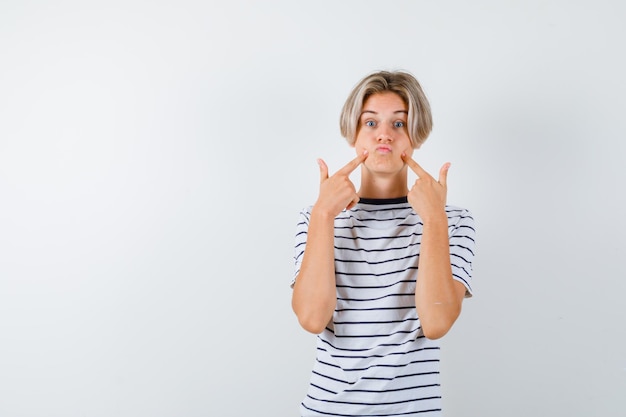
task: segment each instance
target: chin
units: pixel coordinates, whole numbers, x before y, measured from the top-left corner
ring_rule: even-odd
[[[374,173],[387,174],[395,174],[402,170],[404,164],[401,160],[399,164],[397,161],[383,161],[381,162],[366,164],[366,166],[370,171]]]

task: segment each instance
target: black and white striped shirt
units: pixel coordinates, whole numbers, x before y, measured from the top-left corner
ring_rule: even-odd
[[[425,339],[416,312],[414,296],[423,224],[405,198],[385,200],[362,199],[353,209],[340,213],[335,220],[335,260],[337,303],[332,320],[318,337],[316,359],[312,372],[308,392],[301,405],[301,416],[436,416],[441,414],[441,394],[439,378],[440,347],[438,341]],[[474,221],[469,210],[446,205],[453,277],[465,284],[468,298],[472,294],[471,281],[475,238]],[[301,219],[297,226],[295,249],[295,277],[299,272],[306,245],[311,206],[301,212]]]

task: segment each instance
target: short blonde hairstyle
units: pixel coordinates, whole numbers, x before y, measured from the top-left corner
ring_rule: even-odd
[[[426,96],[416,78],[408,72],[400,71],[379,71],[371,74],[362,79],[352,90],[343,107],[340,118],[340,128],[341,134],[353,147],[360,125],[360,119],[364,103],[371,95],[386,92],[396,93],[408,107],[408,133],[414,148],[419,148],[424,141],[428,138],[433,126],[431,110]]]

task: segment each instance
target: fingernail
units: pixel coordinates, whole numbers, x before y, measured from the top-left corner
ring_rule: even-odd
[[[363,153],[363,155],[367,155],[368,154],[368,150],[364,150]]]

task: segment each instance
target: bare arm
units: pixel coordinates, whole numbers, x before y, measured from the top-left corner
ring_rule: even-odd
[[[298,318],[300,325],[306,330],[313,333],[321,333],[332,317],[336,304],[336,294],[334,260],[334,218],[345,208],[350,208],[357,203],[359,198],[353,184],[349,178],[349,174],[361,164],[367,158],[367,152],[350,162],[332,176],[328,177],[328,169],[324,161],[319,160],[320,172],[320,194],[312,210],[308,229],[306,246],[301,267],[295,281],[292,297],[292,308]]]
[[[441,169],[438,182],[409,157],[403,157],[406,163],[419,176],[408,195],[409,202],[422,219],[424,224],[420,251],[418,275],[415,297],[417,312],[425,336],[431,339],[436,339],[445,335],[450,329],[460,314],[462,302],[465,294],[465,286],[452,278],[448,232],[448,222],[445,210],[447,187],[446,181],[449,164],[445,164]]]

